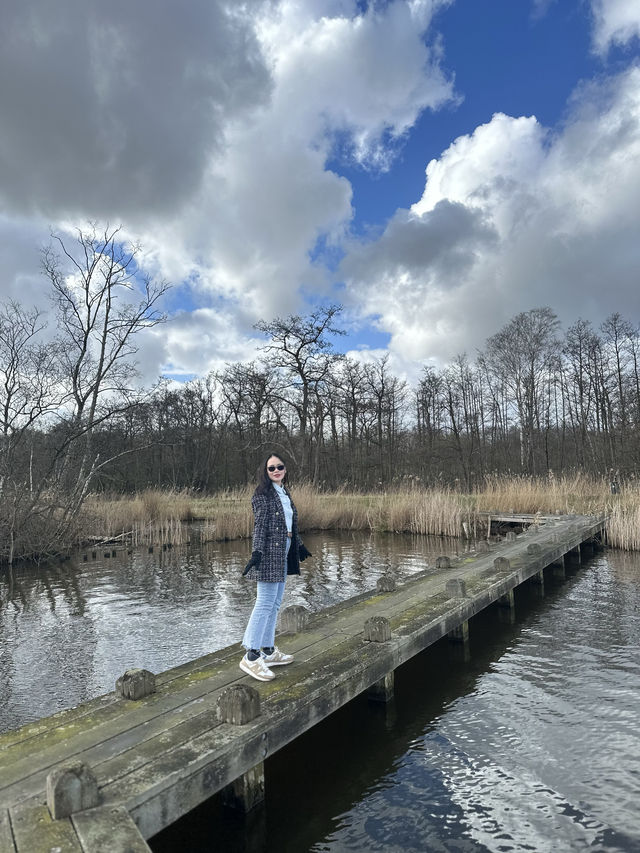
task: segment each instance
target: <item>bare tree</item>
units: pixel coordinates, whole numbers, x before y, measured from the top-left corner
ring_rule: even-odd
[[[123,238],[120,227],[98,230],[95,225],[86,230],[78,229],[73,244],[58,233],[53,235],[53,243],[42,251],[43,270],[51,284],[59,331],[58,342],[62,352],[63,368],[69,383],[73,406],[69,423],[69,441],[76,449],[79,437],[83,436],[82,450],[79,458],[67,452],[64,457],[66,471],[70,471],[69,462],[73,460],[73,500],[69,502],[65,519],[73,516],[83,499],[99,461],[93,449],[93,432],[98,425],[129,407],[140,398],[132,383],[137,372],[134,358],[138,350],[139,333],[166,320],[156,306],[170,285],[163,281],[156,282],[138,267],[139,245],[129,245]]]
[[[270,341],[263,347],[269,365],[282,371],[285,381],[279,395],[281,401],[294,408],[297,416],[297,426],[302,446],[302,473],[308,476],[317,469],[313,463],[310,431],[313,412],[318,413],[318,398],[322,395],[324,383],[329,382],[331,366],[342,357],[334,351],[329,336],[345,334],[334,323],[334,318],[341,312],[341,305],[332,305],[317,310],[305,318],[296,315],[256,324],[255,328],[270,337]]]
[[[559,322],[553,311],[547,306],[518,314],[500,331],[488,340],[484,357],[487,366],[510,389],[516,409],[521,439],[521,468],[528,474],[536,473],[535,439],[541,416],[540,410],[549,373],[557,373],[559,345],[557,337]]]
[[[77,515],[96,472],[132,448],[116,447],[110,457],[101,458],[93,442],[97,428],[123,413],[150,392],[134,387],[138,333],[165,320],[156,305],[169,286],[142,273],[138,265],[139,246],[128,246],[122,238],[120,227],[99,232],[94,228],[77,231],[75,242],[54,234],[52,243],[42,254],[43,270],[51,284],[57,334],[52,340],[42,340],[44,325],[39,314],[9,302],[0,311],[0,493],[7,545],[1,555],[10,562],[17,555],[39,555],[65,546],[71,523]]]
[[[15,302],[11,301],[0,306],[0,537],[6,547],[0,549],[0,557],[12,562],[25,517],[28,517],[38,497],[38,469],[41,463],[37,446],[42,431],[47,425],[47,419],[59,410],[66,402],[66,395],[62,387],[57,347],[43,343],[39,338],[46,325],[37,309],[27,310]]]

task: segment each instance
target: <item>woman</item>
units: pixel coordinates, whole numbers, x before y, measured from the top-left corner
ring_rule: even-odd
[[[270,454],[261,466],[258,473],[258,484],[252,498],[252,507],[254,516],[253,552],[243,574],[257,581],[257,598],[242,641],[246,653],[239,665],[241,670],[260,681],[269,681],[275,677],[270,667],[289,664],[293,661],[293,656],[282,652],[275,646],[275,631],[277,618],[284,592],[287,574],[300,574],[299,563],[311,555],[298,536],[297,511],[285,486],[287,479],[287,468],[280,455]]]

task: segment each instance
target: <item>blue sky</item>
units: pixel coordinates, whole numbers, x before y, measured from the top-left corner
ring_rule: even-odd
[[[599,74],[610,61],[593,55],[590,50],[590,23],[584,4],[574,2],[554,3],[546,13],[537,13],[531,3],[508,0],[458,0],[438,11],[433,24],[441,37],[444,54],[442,65],[453,77],[460,101],[437,112],[425,111],[419,116],[404,145],[392,170],[376,177],[355,169],[343,170],[354,186],[357,223],[374,223],[387,220],[398,207],[409,207],[416,199],[416,189],[422,186],[426,162],[440,155],[457,136],[470,133],[479,125],[489,121],[496,111],[514,116],[535,115],[545,126],[552,126],[561,121],[567,107],[567,100],[580,80]]]
[[[47,292],[38,268],[38,251],[52,228],[65,232],[88,221],[122,223],[126,235],[144,246],[143,268],[174,283],[166,304],[171,320],[141,340],[140,365],[146,382],[161,373],[183,380],[233,361],[254,358],[260,344],[253,323],[341,301],[348,335],[335,343],[361,360],[389,356],[393,370],[413,380],[425,364],[444,364],[461,352],[474,353],[517,312],[550,304],[566,327],[581,316],[597,325],[614,310],[640,323],[640,239],[640,3],[636,0],[391,0],[367,3],[348,0],[254,0],[241,7],[229,0],[193,0],[185,6],[117,0],[106,9],[98,2],[27,0],[8,9],[0,41],[0,257],[4,271],[0,296],[44,306]]]
[[[625,67],[638,58],[638,37],[623,46],[612,44],[604,56],[592,52],[592,19],[587,3],[571,0],[555,0],[543,11],[525,0],[457,0],[436,13],[434,25],[442,41],[444,55],[442,66],[454,78],[459,101],[436,112],[424,111],[418,118],[400,149],[398,157],[391,171],[375,175],[340,164],[336,167],[353,183],[356,215],[354,227],[361,228],[386,221],[398,207],[408,207],[415,202],[417,188],[422,188],[426,162],[439,156],[456,137],[473,132],[477,126],[489,121],[494,113],[503,112],[512,116],[535,115],[542,124],[551,128],[561,123],[567,112],[568,101],[579,83]]]

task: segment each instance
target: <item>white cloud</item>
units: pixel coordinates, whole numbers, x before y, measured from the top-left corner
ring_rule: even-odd
[[[594,46],[598,53],[605,54],[612,44],[624,45],[636,37],[640,37],[640,3],[636,0],[591,0],[594,23]]]
[[[333,17],[309,15],[309,4],[294,0],[288,0],[280,5],[279,16],[262,19],[259,33],[267,54],[272,60],[276,85],[274,96],[275,108],[291,122],[304,128],[304,134],[318,142],[325,133],[348,132],[354,158],[363,165],[379,164],[383,136],[399,137],[410,127],[423,109],[439,107],[452,96],[451,84],[440,71],[438,53],[425,45],[422,35],[427,25],[427,4],[396,2],[387,4],[379,11],[372,5],[366,14],[337,14]],[[445,3],[429,3],[429,12]]]
[[[424,43],[433,12],[451,0],[399,0],[370,4],[364,13],[354,0],[247,0],[192,0],[187,14],[182,6],[140,0],[132,5],[119,0],[107,7],[90,0],[81,5],[64,0],[52,7],[44,0],[12,5],[0,34],[0,75],[14,83],[0,91],[0,210],[8,223],[21,221],[24,237],[32,232],[29,216],[52,223],[98,221],[124,222],[127,237],[141,240],[149,270],[174,282],[188,281],[185,290],[195,307],[176,318],[175,329],[203,329],[202,311],[241,314],[239,322],[211,323],[211,337],[200,350],[175,330],[152,355],[186,371],[201,372],[217,359],[216,352],[239,353],[253,321],[304,309],[302,292],[327,293],[332,283],[325,269],[311,260],[319,239],[335,244],[347,232],[352,215],[350,183],[326,167],[336,146],[368,169],[386,168],[398,141],[424,109],[436,109],[453,96],[451,82],[441,73],[439,50]]]
[[[404,1],[387,4],[383,10],[357,14],[356,3],[284,1],[257,18],[256,31],[272,76],[271,100],[247,119],[230,123],[226,131],[227,146],[223,155],[214,158],[190,213],[184,216],[180,231],[185,256],[202,256],[200,280],[207,289],[241,300],[256,319],[301,310],[300,289],[321,292],[330,285],[325,271],[310,262],[310,254],[321,236],[335,242],[344,235],[352,216],[350,184],[325,166],[337,136],[348,139],[352,155],[370,166],[385,159],[380,153],[388,136],[401,136],[426,106],[436,108],[453,93],[439,69],[438,58],[424,45],[422,27],[428,22],[427,10],[435,4],[414,4],[413,11]]]
[[[172,317],[166,325],[157,328],[152,332],[156,345],[166,360],[162,367],[165,373],[178,376],[203,375],[212,370],[222,369],[227,362],[245,361],[256,357],[261,341],[251,335],[251,327],[243,326],[241,315],[225,310],[202,308],[189,312],[181,312]]]
[[[573,101],[571,118],[556,136],[545,131],[534,118],[511,118],[499,113],[469,136],[459,138],[436,160],[429,162],[424,196],[410,210],[397,213],[379,240],[353,246],[343,262],[349,304],[376,319],[378,327],[392,334],[390,350],[405,358],[437,357],[445,361],[463,351],[472,352],[517,312],[549,304],[570,323],[582,315],[598,322],[616,309],[632,320],[640,316],[640,294],[637,288],[640,248],[636,235],[640,213],[640,68],[633,68],[618,77],[582,88]]]

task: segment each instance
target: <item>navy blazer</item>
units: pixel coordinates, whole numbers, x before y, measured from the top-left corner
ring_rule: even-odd
[[[282,504],[275,490],[272,486],[263,494],[255,494],[252,498],[252,507],[254,515],[253,550],[261,553],[261,561],[258,567],[252,567],[245,576],[255,581],[278,582],[284,580],[284,558],[287,542],[287,528]],[[291,499],[293,514],[291,543],[287,559],[287,575],[300,574],[299,547],[302,543],[298,535],[298,519],[296,507]],[[290,492],[285,488],[291,500]]]

